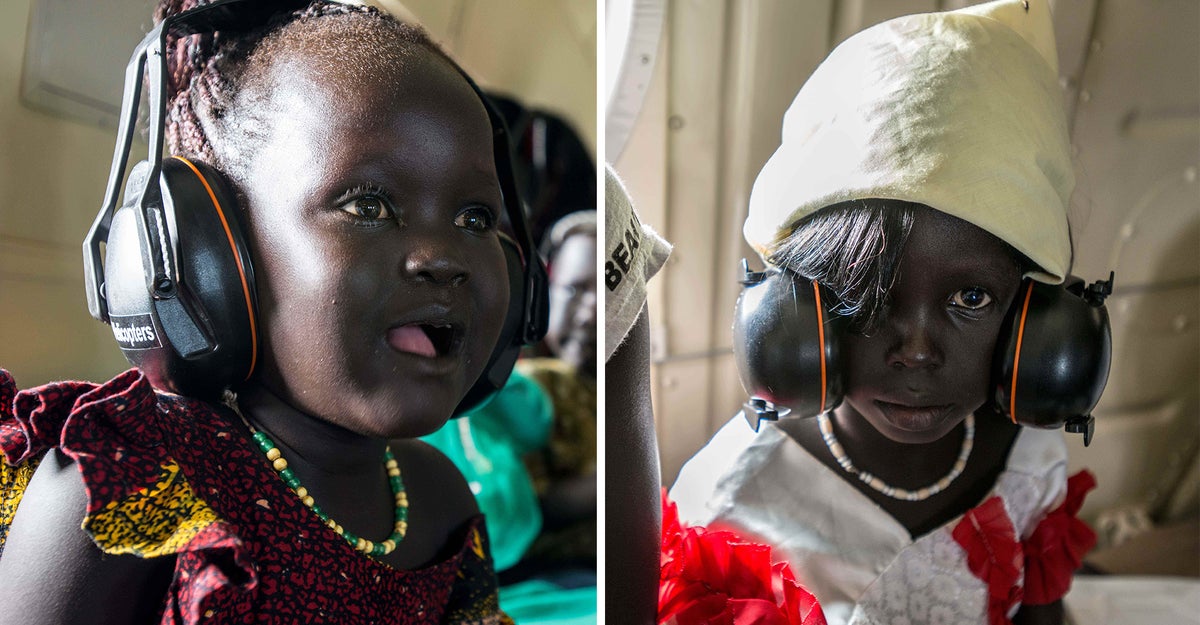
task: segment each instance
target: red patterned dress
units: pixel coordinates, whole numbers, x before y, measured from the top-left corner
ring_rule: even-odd
[[[449,559],[416,571],[397,570],[361,554],[325,526],[274,473],[269,464],[231,419],[204,402],[154,391],[141,373],[132,369],[101,386],[78,382],[52,384],[18,393],[10,374],[0,369],[0,448],[8,462],[0,462],[0,558],[9,528],[26,485],[47,450],[56,447],[76,462],[88,493],[88,509],[82,525],[99,548],[110,554],[132,554],[146,558],[174,555],[175,572],[161,611],[161,623],[284,623],[319,622],[374,623],[512,623],[498,608],[496,584],[483,518],[474,516],[457,533],[462,547]]]

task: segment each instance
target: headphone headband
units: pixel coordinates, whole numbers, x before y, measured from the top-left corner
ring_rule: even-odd
[[[118,132],[118,138],[101,208],[83,243],[85,285],[90,315],[101,321],[109,323],[108,307],[102,292],[103,278],[100,244],[107,239],[131,147],[141,95],[143,71],[148,75],[149,121],[148,168],[141,183],[126,187],[138,191],[138,226],[147,240],[158,241],[160,253],[147,255],[152,270],[147,275],[147,288],[157,300],[174,297],[180,277],[177,261],[179,254],[174,214],[167,210],[166,224],[159,224],[165,231],[151,230],[150,206],[162,205],[158,182],[161,173],[166,99],[167,58],[164,53],[168,33],[181,36],[217,30],[245,31],[258,27],[283,10],[294,10],[308,4],[308,0],[216,0],[210,3],[164,19],[153,27],[135,48],[127,65]]]

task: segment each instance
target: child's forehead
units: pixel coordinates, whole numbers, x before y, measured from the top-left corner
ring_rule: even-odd
[[[378,97],[389,97],[404,89],[413,78],[413,69],[433,63],[442,65],[457,77],[458,71],[430,39],[418,28],[377,13],[359,12],[297,19],[268,34],[250,50],[240,77],[243,89],[270,89],[277,85],[299,80],[311,80],[316,88],[332,88],[347,92],[353,87],[359,94],[371,88],[379,92]]]
[[[391,119],[397,111],[435,115],[457,125],[485,130],[490,128],[486,110],[478,94],[456,68],[434,51],[420,47],[408,51],[400,62],[382,63],[387,58],[371,57],[368,61],[344,55],[329,56],[323,49],[300,49],[294,54],[282,55],[260,68],[260,73],[243,87],[248,97],[241,99],[245,105],[258,108],[255,117],[274,116],[284,121],[310,120],[327,124],[332,132],[338,127],[378,126],[383,119]]]
[[[981,270],[991,273],[1005,274],[1017,270],[1016,253],[1009,245],[988,231],[965,220],[922,205],[914,205],[914,219],[901,262],[911,264],[932,271],[955,272]]]

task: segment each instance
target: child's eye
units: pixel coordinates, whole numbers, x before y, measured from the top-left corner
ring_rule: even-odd
[[[492,230],[495,226],[495,218],[490,209],[482,206],[473,206],[464,209],[457,214],[454,221],[455,225],[461,228],[477,232],[486,232]]]
[[[393,213],[384,199],[375,195],[365,195],[345,202],[338,207],[341,210],[365,219],[374,221],[388,219],[392,217]]]
[[[958,291],[951,297],[951,305],[956,307],[963,308],[970,310],[979,310],[991,304],[993,300],[992,296],[984,289],[977,287],[970,287]]]

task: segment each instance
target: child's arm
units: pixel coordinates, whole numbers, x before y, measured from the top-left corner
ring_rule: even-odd
[[[32,477],[10,528],[0,561],[0,625],[24,625],[84,623],[100,625],[151,621],[158,612],[173,574],[174,561],[172,557],[145,559],[130,555],[111,555],[103,553],[81,527],[87,504],[85,487],[74,462],[57,450],[49,450]]]
[[[656,622],[661,534],[661,494],[658,457],[649,385],[649,334],[648,309],[643,305],[640,315],[624,341],[606,364],[606,488],[608,495],[606,502],[606,617],[609,622],[635,624]]]

